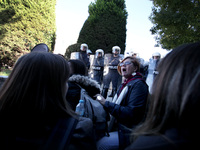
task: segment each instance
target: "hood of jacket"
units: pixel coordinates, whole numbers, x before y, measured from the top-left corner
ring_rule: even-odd
[[[79,75],[72,75],[69,79],[68,81],[71,82],[75,83],[79,85],[87,91],[88,95],[92,96],[91,97],[95,96],[95,95],[100,93],[101,89],[100,91],[100,86],[97,81],[96,81],[92,79],[87,76]]]

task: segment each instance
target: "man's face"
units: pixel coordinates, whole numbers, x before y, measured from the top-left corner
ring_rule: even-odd
[[[160,59],[160,57],[158,56],[153,56],[153,59],[156,60]]]
[[[85,51],[87,50],[87,47],[85,46],[84,45],[82,50]]]
[[[115,54],[119,54],[119,50],[117,49],[115,49]]]
[[[119,52],[119,50],[117,49],[115,49],[114,56],[118,56]]]
[[[97,56],[100,57],[102,57],[102,53],[99,52]]]

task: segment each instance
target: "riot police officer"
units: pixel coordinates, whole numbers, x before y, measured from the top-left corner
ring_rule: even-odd
[[[155,65],[153,73],[154,77],[154,79],[157,74],[158,74],[157,67],[161,57],[161,54],[158,52],[156,52],[152,54],[153,61],[155,61]]]
[[[90,66],[90,62],[87,54],[88,46],[88,45],[84,43],[82,44],[81,44],[80,48],[79,59],[84,62],[88,70],[89,70]]]
[[[152,58],[149,60],[148,73],[146,80],[147,85],[148,83],[150,94],[151,92],[151,88],[155,77],[158,73],[156,69],[158,64],[160,60],[161,54],[158,52],[156,52],[152,54]]]
[[[101,85],[103,78],[104,62],[104,51],[102,49],[98,49],[97,51],[96,49],[94,61],[92,66],[93,74],[93,79],[95,80]]]
[[[103,80],[103,82],[104,86],[103,84],[102,96],[105,98],[107,98],[107,94],[109,87],[111,80],[112,82],[112,92],[110,96],[109,94],[109,97],[113,97],[117,91],[118,79],[119,81],[120,76],[117,70],[117,67],[120,62],[123,59],[120,56],[120,54],[121,50],[119,46],[114,46],[112,49],[112,54],[110,58],[106,61],[106,64],[108,68],[108,72],[105,76]]]

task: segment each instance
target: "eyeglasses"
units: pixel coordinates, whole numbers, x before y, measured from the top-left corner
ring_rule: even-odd
[[[124,65],[124,66],[129,65],[133,62],[129,61],[125,61],[127,62],[123,62],[119,64],[120,67]]]

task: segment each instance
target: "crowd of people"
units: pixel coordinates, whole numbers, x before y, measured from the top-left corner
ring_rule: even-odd
[[[149,64],[148,75],[144,79],[144,75],[141,71],[141,64],[137,57],[129,56],[123,58],[119,55],[121,50],[119,46],[113,46],[112,50],[112,54],[105,57],[103,49],[96,49],[94,57],[94,61],[90,62],[87,51],[89,46],[84,43],[80,48],[79,59],[71,59],[67,60],[63,56],[51,53],[46,45],[42,43],[35,46],[30,53],[24,55],[17,60],[12,71],[0,89],[0,137],[1,149],[29,149],[33,150],[40,149],[62,149],[79,150],[83,149],[112,150],[161,150],[198,149],[199,124],[197,118],[200,96],[199,92],[200,86],[200,43],[184,44],[174,49],[161,60],[159,53],[154,53]],[[93,122],[88,118],[78,116],[75,112],[75,108],[79,101],[81,88],[84,88],[90,97],[99,102],[110,115],[110,119],[108,122],[108,135],[105,135],[96,141]],[[107,95],[110,82],[112,82],[111,100],[107,98]],[[93,78],[88,75],[88,69],[93,69]],[[106,76],[104,68],[107,64],[107,69]],[[118,87],[119,78],[123,79]],[[151,78],[153,83],[148,83]],[[151,89],[148,85],[152,85]]]
[[[103,49],[97,49],[94,54],[95,55],[91,55],[91,50],[88,49],[88,45],[84,43],[80,45],[80,51],[78,57],[72,59],[79,59],[83,61],[87,67],[88,69],[88,75],[93,79],[97,81],[102,87],[102,94],[104,98],[107,98],[107,95],[110,88],[111,92],[109,96],[113,98],[116,93],[118,88],[120,84],[124,78],[120,75],[117,69],[118,65],[122,60],[124,57],[124,55],[119,53],[121,53],[121,48],[118,46],[113,46],[112,49],[112,53],[109,53],[105,54]],[[157,73],[156,69],[161,59],[161,54],[158,52],[154,52],[148,63],[145,63],[143,59],[138,56],[138,53],[129,53],[125,55],[125,57],[130,56],[137,58],[138,61],[140,66],[139,72],[141,73],[142,77],[146,82],[149,88],[150,93],[151,91],[152,85],[154,80]]]

